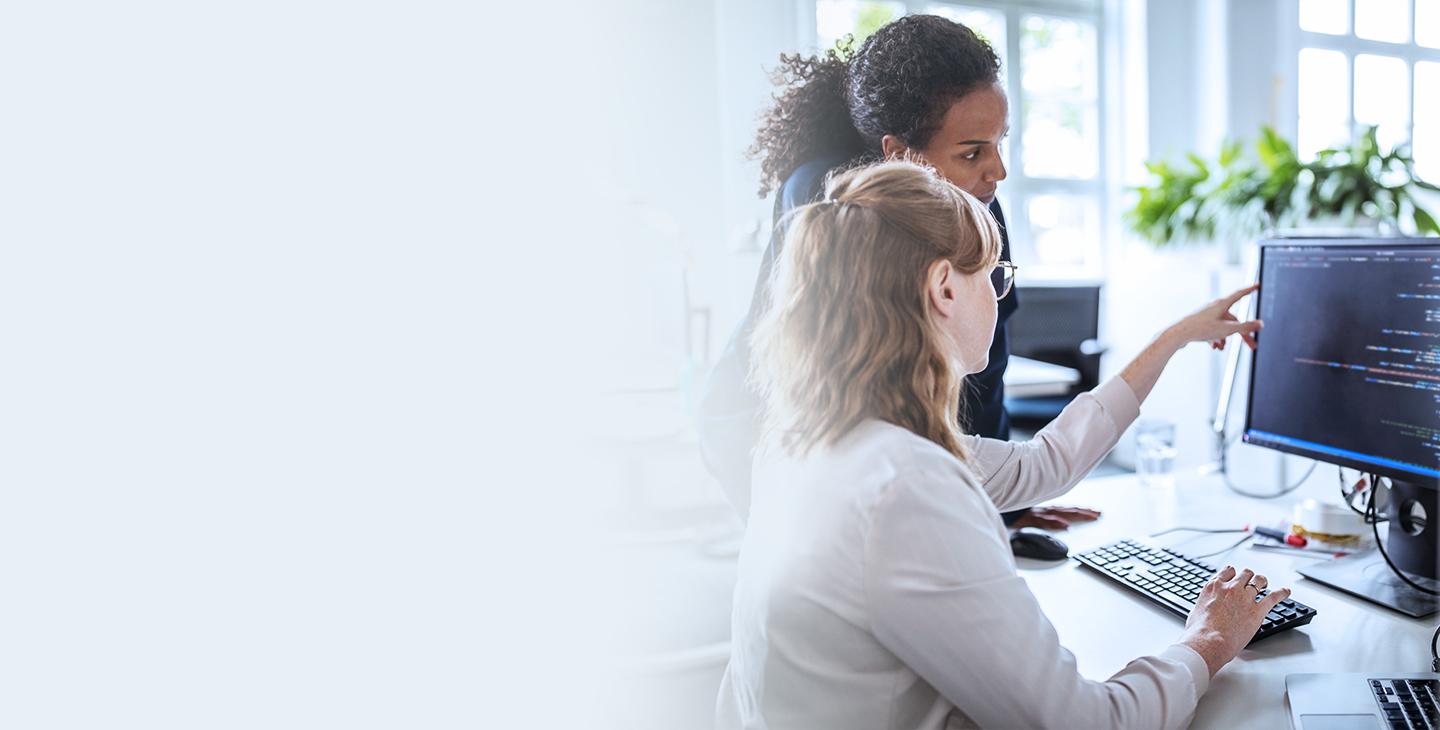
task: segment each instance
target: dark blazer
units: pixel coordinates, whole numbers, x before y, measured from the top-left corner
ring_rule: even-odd
[[[748,314],[728,343],[707,381],[699,413],[700,446],[706,463],[736,505],[749,504],[751,457],[759,437],[762,402],[747,381],[750,357],[749,336],[768,298],[769,279],[784,240],[784,216],[795,208],[822,197],[825,177],[831,170],[848,164],[847,159],[833,158],[814,160],[796,169],[785,182],[776,197],[773,234],[763,257]],[[1009,359],[1007,321],[1019,305],[1014,289],[999,304],[997,321],[987,369],[966,379],[967,386],[962,394],[962,410],[968,431],[988,438],[1009,439],[1010,426],[1004,403],[1003,375]],[[1010,251],[1003,213],[997,199],[988,207],[1000,226],[1004,245],[1001,259],[1010,260]]]

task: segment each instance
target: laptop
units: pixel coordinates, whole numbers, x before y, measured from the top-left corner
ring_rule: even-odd
[[[1293,730],[1411,730],[1440,728],[1440,673],[1333,674],[1289,674],[1286,678],[1286,697]]]

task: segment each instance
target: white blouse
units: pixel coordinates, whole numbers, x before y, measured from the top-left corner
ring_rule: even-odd
[[[969,437],[970,466],[928,440],[887,422],[866,421],[836,443],[792,460],[772,448],[756,456],[751,504],[733,606],[731,655],[717,705],[718,728],[790,729],[1003,727],[1007,728],[1173,728],[1187,724],[1210,681],[1206,664],[1194,650],[1178,644],[1133,662],[1104,683],[1085,679],[1016,569],[1000,511],[1026,507],[1067,492],[1101,460],[1140,411],[1138,401],[1126,382],[1117,377],[1076,399],[1029,443]]]

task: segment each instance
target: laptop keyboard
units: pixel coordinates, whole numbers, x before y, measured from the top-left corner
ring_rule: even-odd
[[[1371,678],[1368,683],[1381,710],[1384,720],[1392,730],[1434,730],[1440,727],[1440,695],[1440,679],[1395,679]]]

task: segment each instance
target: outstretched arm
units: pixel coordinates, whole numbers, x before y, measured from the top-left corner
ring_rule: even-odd
[[[1254,349],[1257,344],[1254,335],[1263,326],[1259,320],[1241,321],[1229,311],[1234,304],[1258,289],[1257,284],[1239,290],[1214,301],[1166,329],[1124,368],[1120,375],[1130,387],[1139,401],[1143,402],[1151,391],[1170,358],[1190,342],[1207,341],[1214,347],[1220,348],[1228,337],[1238,334],[1246,345]]]
[[[1140,403],[1148,396],[1170,358],[1189,342],[1208,341],[1215,346],[1236,333],[1253,349],[1260,321],[1240,322],[1228,309],[1257,288],[1252,286],[1218,299],[1177,322],[1158,336],[1118,376],[1079,396],[1029,442],[1020,443],[971,437],[972,469],[998,508],[1005,510],[1029,506],[1064,493],[1086,476],[1114,445],[1139,414]]]

